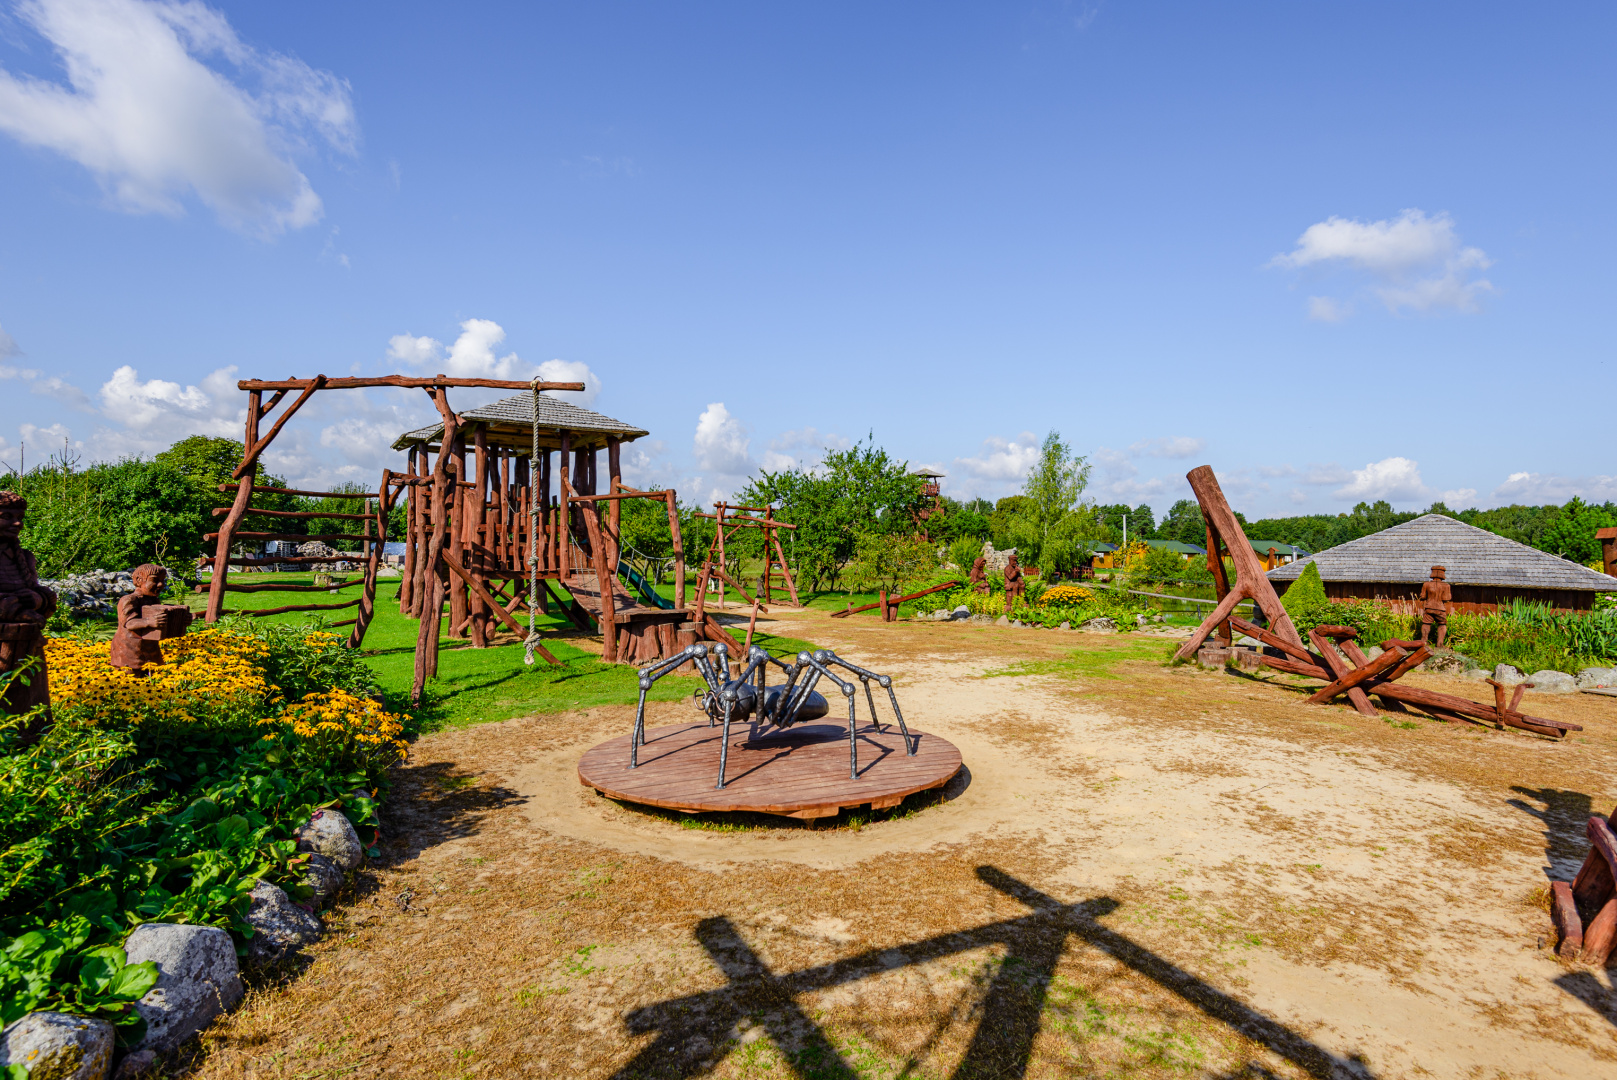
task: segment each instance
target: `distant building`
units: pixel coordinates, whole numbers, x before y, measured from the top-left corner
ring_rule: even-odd
[[[915,514],[916,520],[922,524],[922,536],[926,537],[925,521],[939,510],[940,488],[939,482],[946,474],[925,468],[910,471],[910,475],[924,478],[921,494],[925,501]]]
[[[1369,599],[1381,602],[1400,612],[1412,613],[1433,564],[1445,566],[1456,611],[1483,613],[1518,599],[1545,603],[1560,611],[1589,611],[1598,592],[1617,592],[1617,579],[1440,514],[1429,514],[1270,570],[1266,575],[1282,594],[1310,562],[1318,566],[1327,597],[1334,599]]]

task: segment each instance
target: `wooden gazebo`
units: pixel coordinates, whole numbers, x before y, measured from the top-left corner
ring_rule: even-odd
[[[474,648],[487,645],[493,618],[514,626],[513,612],[524,602],[535,602],[545,611],[553,601],[579,629],[601,628],[604,660],[641,663],[676,652],[695,639],[695,627],[686,627],[684,555],[674,490],[647,492],[627,487],[621,481],[620,446],[649,434],[646,430],[540,393],[538,400],[537,458],[535,454],[534,397],[524,392],[456,415],[449,441],[448,469],[457,479],[440,503],[428,481],[430,461],[443,455],[445,423],[401,434],[392,447],[407,454],[407,471],[399,479],[416,494],[409,502],[400,604],[404,613],[420,619],[430,601],[430,539],[439,525],[447,525],[442,562],[452,577],[446,579],[451,636],[468,636]],[[650,497],[666,504],[674,551],[675,598],[669,606],[630,595],[619,580],[621,500]],[[529,553],[537,544],[539,595],[529,599]],[[606,490],[600,490],[599,455],[606,450]],[[530,537],[530,516],[538,499],[539,532]],[[599,501],[608,504],[605,515],[596,512]]]

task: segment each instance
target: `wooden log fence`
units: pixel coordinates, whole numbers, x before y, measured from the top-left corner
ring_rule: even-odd
[[[844,618],[857,613],[882,607],[884,614],[883,621],[893,621],[886,615],[904,603],[947,589],[961,587],[962,583],[957,580],[952,580],[947,582],[897,598],[888,599],[884,594],[877,602],[856,607],[849,607],[844,611],[832,613],[832,618]]]

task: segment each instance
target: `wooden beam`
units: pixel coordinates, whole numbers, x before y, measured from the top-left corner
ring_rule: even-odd
[[[275,487],[253,486],[251,489],[252,493],[272,493],[311,497],[353,500],[360,499],[366,500],[378,498],[378,493],[374,492],[353,493],[345,492],[313,491]],[[237,491],[238,484],[220,484],[217,489],[221,491]],[[255,513],[267,513],[268,511],[255,511]]]
[[[426,378],[391,375],[375,377],[346,377],[328,378],[320,375],[313,379],[259,380],[239,380],[238,389],[248,391],[301,389],[321,379],[325,389],[345,389],[387,387],[435,389],[457,387],[526,390],[534,388],[533,382],[466,378],[452,378],[442,375]],[[536,388],[542,391],[583,391],[586,385],[581,382],[539,382]]]
[[[450,554],[446,552],[443,557],[448,569],[461,578],[480,600],[489,607],[494,614],[514,632],[526,640],[527,632],[503,606],[497,602],[484,586],[479,582]],[[560,662],[541,645],[535,644],[535,652],[541,655],[549,664],[560,666]]]
[[[251,476],[255,473],[257,460],[273,441],[282,428],[312,395],[318,389],[326,383],[326,376],[320,375],[309,381],[300,394],[286,409],[271,428],[269,432],[247,447],[242,462],[233,473],[233,478],[239,480]],[[247,386],[241,389],[252,389]]]
[[[1335,679],[1341,679],[1349,673],[1350,669],[1329,641],[1316,629],[1310,631],[1309,639],[1332,673]],[[1358,712],[1372,718],[1379,718],[1379,715],[1363,690],[1355,686],[1347,690],[1350,701]]]
[[[1337,679],[1308,698],[1309,703],[1322,704],[1343,693],[1368,681],[1375,679],[1383,672],[1395,666],[1408,655],[1401,649],[1388,650],[1364,666],[1357,667]]]
[[[249,514],[271,517],[303,519],[326,518],[367,521],[373,517],[369,514],[352,514],[318,511],[280,511],[249,508]],[[218,507],[211,510],[212,516],[220,516],[230,513],[233,507]]]

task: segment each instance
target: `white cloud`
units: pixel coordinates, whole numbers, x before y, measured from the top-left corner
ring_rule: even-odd
[[[1543,474],[1524,471],[1510,474],[1505,481],[1493,491],[1492,498],[1496,504],[1524,503],[1529,504],[1563,503],[1576,496],[1592,502],[1617,501],[1617,475],[1592,475],[1580,477],[1569,477],[1558,474]]]
[[[1353,306],[1349,303],[1322,296],[1310,296],[1309,301],[1309,318],[1318,321],[1334,323],[1342,321],[1352,314]]]
[[[601,378],[584,362],[554,359],[535,365],[522,361],[514,351],[499,357],[497,350],[507,337],[504,328],[491,320],[472,318],[461,322],[461,333],[449,348],[433,337],[398,334],[389,339],[387,355],[405,366],[432,374],[443,374],[451,377],[525,381],[538,377],[547,382],[585,382],[584,391],[551,391],[556,397],[589,407],[602,388]]]
[[[79,388],[56,376],[44,376],[40,370],[0,363],[0,380],[15,379],[27,383],[31,392],[47,397],[82,411],[94,412],[87,395]],[[5,341],[0,341],[0,356],[5,355]],[[18,350],[13,349],[11,355],[16,355]]]
[[[769,442],[761,461],[762,468],[772,472],[794,469],[812,470],[823,462],[827,450],[846,450],[852,445],[849,439],[834,433],[822,433],[813,426],[787,431]]]
[[[1206,448],[1206,439],[1179,436],[1177,437],[1158,437],[1134,442],[1128,449],[1129,455],[1176,459],[1188,458],[1201,454]]]
[[[709,403],[698,419],[693,444],[693,457],[697,467],[707,472],[730,476],[747,476],[753,471],[753,465],[750,455],[750,439],[745,426],[739,419],[731,415],[722,402]]]
[[[1041,440],[1031,432],[1024,432],[1014,439],[991,436],[983,440],[981,450],[976,456],[955,458],[945,485],[950,494],[963,498],[999,498],[1019,490],[1022,482],[1039,457]]]
[[[1419,209],[1406,209],[1395,219],[1365,222],[1333,216],[1306,229],[1292,252],[1275,256],[1270,265],[1295,269],[1341,264],[1367,273],[1373,281],[1368,290],[1394,312],[1449,309],[1468,312],[1477,310],[1479,297],[1494,290],[1490,281],[1474,275],[1492,264],[1484,252],[1477,247],[1462,247],[1452,219],[1445,213],[1429,216]],[[1352,313],[1352,304],[1323,295],[1309,298],[1309,317],[1327,322],[1339,321]]]
[[[22,20],[52,44],[65,70],[67,85],[0,70],[0,129],[22,142],[55,151],[92,171],[119,206],[131,212],[183,213],[181,197],[191,192],[231,227],[267,235],[310,225],[322,217],[322,202],[292,158],[308,148],[308,132],[343,153],[352,153],[358,129],[347,83],[291,57],[256,50],[241,42],[222,14],[196,0],[149,2],[142,0],[28,0],[18,8]],[[219,58],[234,68],[237,82],[202,61]]]
[[[201,386],[181,384],[161,379],[140,380],[137,370],[129,365],[121,365],[98,391],[104,416],[138,432],[160,429],[157,433],[167,438],[177,427],[183,427],[186,434],[199,433],[240,438],[245,402],[234,384],[236,368],[232,366],[215,370],[202,380]]]
[[[1417,461],[1395,455],[1350,471],[1351,479],[1333,493],[1339,499],[1360,501],[1384,500],[1408,505],[1429,503],[1438,500],[1462,506],[1475,498],[1476,489],[1465,488],[1443,491],[1432,488],[1423,481]],[[1315,472],[1322,477],[1331,475],[1336,466],[1315,467]],[[1312,479],[1309,482],[1332,482]]]

